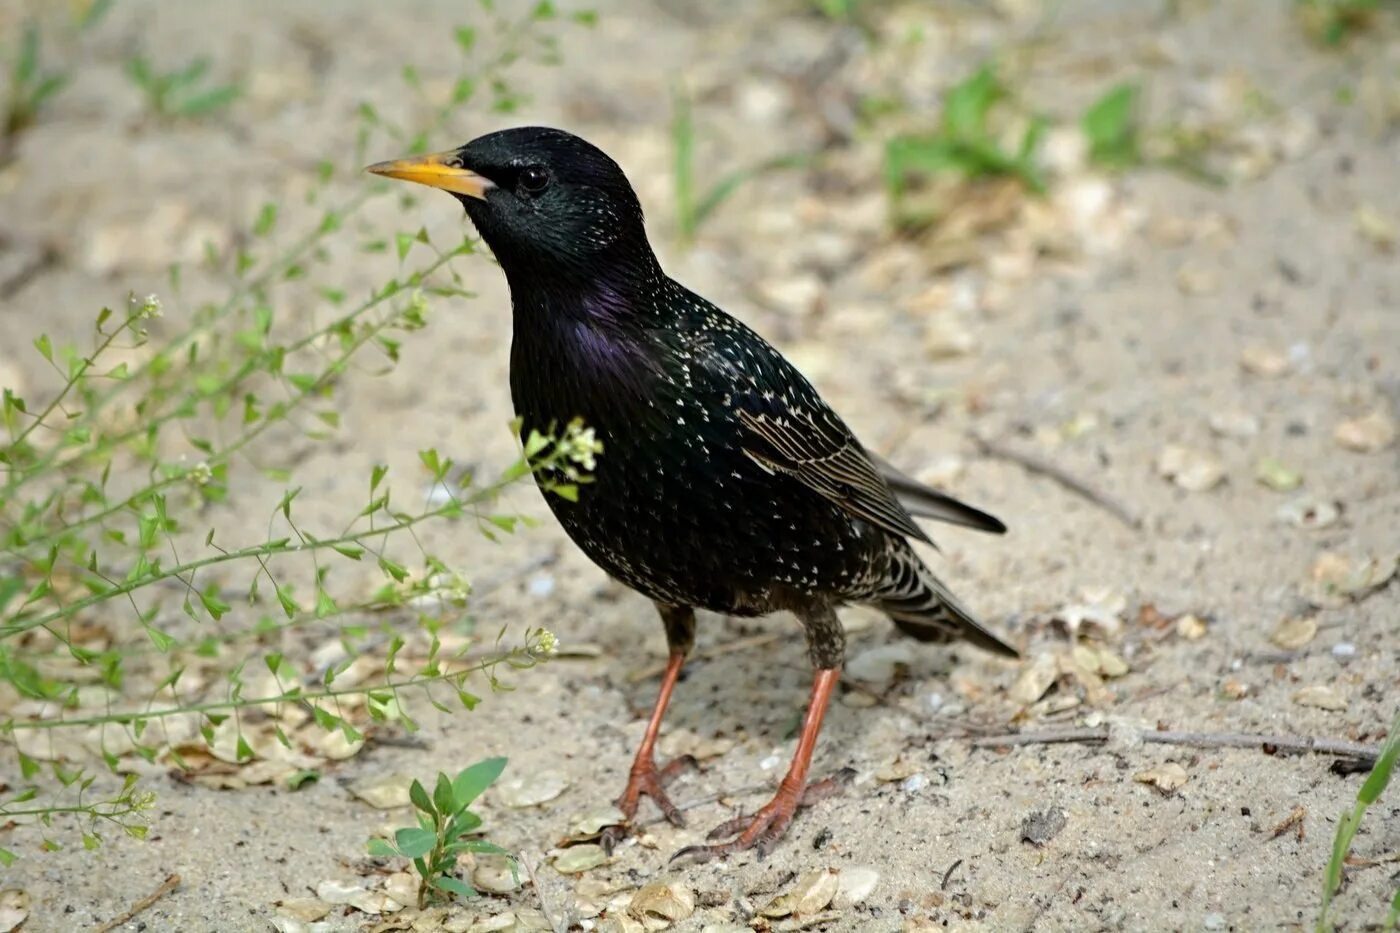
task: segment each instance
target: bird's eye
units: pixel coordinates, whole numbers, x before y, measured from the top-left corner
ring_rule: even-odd
[[[524,191],[533,194],[537,194],[543,191],[548,185],[550,181],[550,175],[544,167],[536,165],[525,167],[519,174],[519,184]]]

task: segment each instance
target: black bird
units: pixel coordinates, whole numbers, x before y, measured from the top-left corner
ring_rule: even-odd
[[[868,452],[804,377],[779,352],[749,328],[666,275],[648,242],[640,202],[618,164],[594,145],[558,129],[527,127],[494,132],[445,153],[372,165],[367,171],[447,190],[456,196],[507,275],[514,308],[509,384],[524,429],[548,430],[581,417],[604,445],[591,483],[580,488],[577,502],[546,494],[550,507],[573,541],[607,573],[655,601],[671,651],[659,696],[618,806],[631,822],[642,795],[651,796],[673,824],[683,820],[662,787],[678,763],[658,769],[652,751],[670,695],[693,641],[695,608],[742,617],[789,610],[802,622],[815,677],[795,756],[774,798],[754,815],[722,826],[710,838],[736,838],[680,853],[711,858],[755,845],[765,854],[785,832],[806,790],[811,755],[844,658],[845,639],[835,609],[854,602],[884,611],[903,632],[926,642],[961,638],[1001,655],[1016,656],[1016,650],[977,621],[918,558],[908,540],[931,543],[914,515],[1001,534],[1000,520],[916,482]]]

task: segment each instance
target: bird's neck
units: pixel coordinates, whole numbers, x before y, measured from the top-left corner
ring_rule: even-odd
[[[624,266],[595,265],[587,277],[564,269],[538,274],[513,273],[507,265],[514,317],[511,359],[511,385],[517,412],[534,426],[563,423],[576,416],[602,429],[645,401],[649,385],[656,375],[657,363],[651,337],[665,315],[667,278],[649,252],[644,262],[634,258]]]
[[[607,332],[622,331],[652,323],[651,319],[665,307],[664,296],[668,280],[654,254],[647,245],[642,248],[593,253],[573,261],[555,259],[551,263],[511,262],[502,257],[502,263],[511,291],[516,331],[543,329],[562,324],[585,325]]]

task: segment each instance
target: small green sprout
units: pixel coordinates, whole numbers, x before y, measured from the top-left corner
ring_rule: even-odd
[[[1088,108],[1081,119],[1081,126],[1088,143],[1089,158],[1094,162],[1105,167],[1120,169],[1139,164],[1142,158],[1139,143],[1139,114],[1140,87],[1133,83],[1122,83],[1111,88]]]
[[[1038,193],[1045,192],[1045,183],[1036,161],[1036,152],[1047,125],[1044,117],[1031,117],[1014,152],[1006,151],[991,130],[990,117],[995,105],[1010,95],[992,65],[984,65],[971,76],[950,89],[946,94],[940,128],[929,134],[901,134],[890,139],[885,145],[884,170],[886,185],[897,207],[915,178],[953,172],[966,178],[1005,176],[1017,179],[1029,189]]]
[[[683,245],[690,245],[705,221],[744,184],[760,176],[777,171],[802,167],[811,161],[811,157],[800,153],[778,155],[731,171],[698,195],[696,189],[697,179],[695,155],[697,134],[690,98],[678,88],[673,95],[673,117],[671,129],[676,217],[679,236]]]
[[[242,88],[235,84],[208,86],[205,82],[210,63],[207,58],[197,58],[183,67],[167,72],[159,72],[146,57],[138,55],[127,61],[127,75],[145,95],[149,108],[159,118],[165,120],[203,118],[228,107],[242,94]]]
[[[368,851],[372,856],[410,858],[419,877],[418,905],[421,909],[432,898],[449,895],[467,898],[477,896],[477,891],[466,881],[455,874],[458,858],[462,853],[495,854],[510,857],[507,851],[492,843],[467,837],[481,826],[482,820],[468,808],[501,774],[507,763],[507,758],[499,757],[484,760],[461,771],[454,779],[439,772],[432,795],[415,779],[410,788],[410,799],[416,811],[417,825],[396,829],[392,843],[376,838],[369,840]],[[512,873],[516,863],[511,859]]]
[[[1344,865],[1366,810],[1377,801],[1388,785],[1400,757],[1400,714],[1396,715],[1386,740],[1370,774],[1358,792],[1356,802],[1350,810],[1343,813],[1339,821],[1329,862],[1325,870],[1322,898],[1316,927],[1317,933],[1330,933],[1334,928],[1328,917],[1331,903],[1341,884]],[[1386,929],[1393,929],[1400,914],[1400,891],[1397,891],[1389,912]]]
[[[46,71],[40,65],[40,34],[37,26],[31,22],[24,26],[17,51],[10,69],[8,88],[3,113],[3,122],[0,126],[0,156],[9,149],[14,139],[35,122],[42,107],[68,84],[70,76],[66,73]]]

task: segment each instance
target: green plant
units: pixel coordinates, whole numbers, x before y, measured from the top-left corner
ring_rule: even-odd
[[[13,146],[13,140],[34,123],[45,104],[68,84],[70,77],[68,73],[44,69],[40,63],[40,33],[36,23],[28,21],[23,28],[10,73],[0,133],[0,157]]]
[[[129,755],[195,769],[189,752],[226,744],[228,761],[246,762],[277,745],[311,744],[309,730],[337,732],[352,745],[380,726],[416,729],[410,697],[441,707],[474,708],[478,682],[493,690],[504,686],[497,669],[526,670],[550,657],[554,635],[534,628],[515,646],[481,641],[469,609],[469,575],[438,556],[433,537],[465,522],[490,538],[516,530],[522,520],[496,507],[502,490],[539,470],[552,494],[574,496],[600,449],[589,431],[577,423],[527,437],[515,461],[494,478],[477,479],[434,448],[419,452],[419,474],[399,481],[431,490],[415,502],[383,465],[369,468],[365,497],[338,518],[324,506],[309,520],[300,511],[311,497],[296,477],[306,446],[336,437],[342,428],[337,399],[345,384],[393,370],[406,340],[429,326],[435,301],[472,296],[463,268],[478,252],[474,239],[438,246],[422,229],[359,237],[359,252],[397,264],[374,289],[353,299],[339,284],[329,241],[354,241],[357,215],[388,190],[359,174],[366,146],[437,136],[471,93],[444,102],[423,97],[424,120],[411,127],[364,113],[350,174],[326,161],[314,174],[302,211],[265,203],[230,247],[206,246],[206,279],[228,283],[223,297],[196,303],[185,300],[181,267],[170,268],[167,298],[137,297],[97,315],[89,344],[34,335],[33,351],[55,373],[56,389],[36,405],[8,386],[0,397],[0,732],[18,767],[0,783],[0,821],[39,821],[44,849],[62,845],[56,826],[81,824],[83,845],[96,846],[111,828],[143,836],[152,796],[121,773]],[[493,87],[493,102],[509,94],[512,63],[539,61],[553,47],[538,40],[539,8],[522,19],[491,20],[491,57],[476,75]],[[312,662],[313,647],[337,646],[333,660]],[[170,739],[174,726],[187,727],[190,739]],[[245,518],[266,514],[264,531]],[[244,516],[233,533],[218,527]]]
[[[851,21],[855,18],[864,0],[809,0],[810,6],[824,17],[836,21]]]
[[[16,139],[37,121],[43,108],[69,84],[72,75],[67,70],[46,68],[41,65],[41,36],[37,20],[28,20],[22,27],[17,47],[13,52],[13,63],[10,67],[3,108],[0,112],[0,164],[11,159]],[[112,0],[93,0],[73,5],[73,16],[69,23],[72,31],[81,34],[93,28],[100,22],[112,5]]]
[[[507,758],[499,757],[482,761],[465,769],[452,778],[439,772],[431,796],[419,781],[414,780],[410,787],[410,801],[416,812],[417,825],[396,829],[392,843],[378,838],[369,839],[368,850],[372,856],[410,859],[419,877],[418,905],[421,909],[435,895],[477,896],[477,892],[469,883],[455,874],[458,858],[463,853],[510,855],[503,849],[489,841],[467,838],[483,825],[481,819],[468,808],[501,774],[507,763]]]
[[[1356,801],[1350,810],[1344,811],[1339,821],[1329,861],[1324,872],[1323,888],[1316,929],[1320,933],[1327,933],[1334,928],[1328,916],[1333,899],[1341,884],[1345,861],[1367,809],[1378,800],[1387,787],[1400,757],[1400,714],[1396,715],[1379,756],[1366,780],[1358,792]],[[1387,929],[1393,928],[1400,917],[1400,890],[1397,890],[1387,916]]]
[[[991,65],[985,65],[946,93],[939,130],[926,134],[898,134],[886,142],[884,156],[884,173],[886,185],[897,208],[912,182],[921,177],[950,173],[966,178],[997,176],[1015,178],[1031,190],[1039,193],[1045,191],[1045,183],[1036,161],[1036,152],[1047,125],[1043,117],[1031,116],[1015,149],[1007,151],[992,131],[991,116],[995,106],[1008,97],[1008,91]]]
[[[780,170],[798,168],[810,163],[810,157],[803,154],[790,154],[775,156],[730,172],[711,185],[700,196],[696,194],[697,176],[695,163],[696,131],[690,98],[678,86],[673,93],[673,118],[671,128],[675,198],[678,233],[683,244],[690,245],[705,221],[745,183],[765,174]]]
[[[1314,41],[1325,46],[1339,46],[1357,34],[1371,28],[1382,7],[1382,0],[1296,0],[1298,13],[1306,33]]]
[[[1139,113],[1140,87],[1133,83],[1122,83],[1111,88],[1088,108],[1081,119],[1081,127],[1088,143],[1090,160],[1101,165],[1120,169],[1139,164],[1142,159],[1139,142]]]
[[[242,89],[236,84],[206,84],[210,63],[207,58],[196,58],[184,66],[170,71],[158,71],[145,56],[137,55],[127,61],[126,72],[133,83],[144,93],[149,109],[160,119],[196,119],[208,116],[229,106],[241,95]]]

